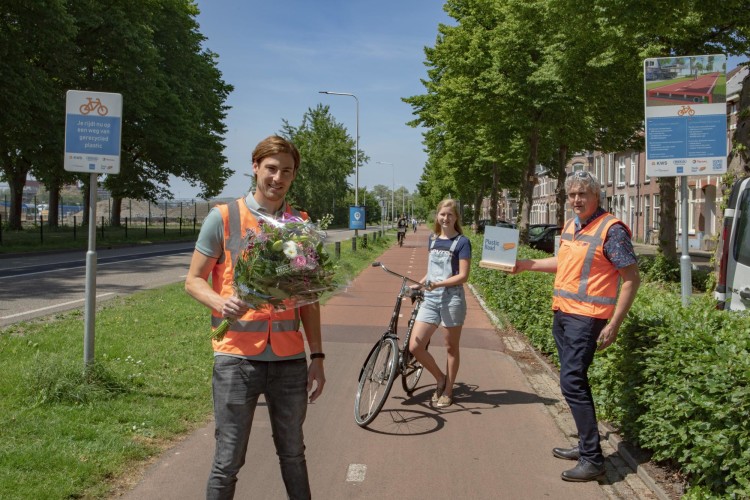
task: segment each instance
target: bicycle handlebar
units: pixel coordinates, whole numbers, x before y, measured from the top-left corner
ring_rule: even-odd
[[[372,267],[380,267],[385,271],[393,275],[403,279],[419,285],[422,286],[422,283],[413,279],[403,275],[390,270],[384,265],[380,262],[377,261],[372,263]]]

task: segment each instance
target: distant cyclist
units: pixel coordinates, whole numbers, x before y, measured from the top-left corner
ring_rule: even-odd
[[[416,218],[412,218],[412,222],[413,232],[416,233],[417,229],[418,222]]]
[[[409,224],[406,218],[405,214],[401,214],[401,215],[397,223],[398,239],[399,246],[402,246],[405,238],[406,232],[408,228]]]

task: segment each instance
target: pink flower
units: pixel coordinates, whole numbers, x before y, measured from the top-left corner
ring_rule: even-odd
[[[301,269],[305,267],[307,263],[307,259],[303,256],[302,255],[298,255],[298,256],[292,259],[291,262],[292,267],[296,268],[297,269]]]

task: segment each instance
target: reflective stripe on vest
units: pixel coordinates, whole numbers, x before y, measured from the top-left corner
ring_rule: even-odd
[[[270,340],[272,351],[279,356],[290,356],[304,352],[304,342],[299,331],[300,317],[298,308],[289,307],[284,311],[250,310],[241,318],[233,322],[224,338],[221,342],[213,341],[214,351],[218,352],[241,355],[256,355],[263,352]],[[224,258],[221,263],[217,263],[212,272],[212,285],[215,291],[224,297],[234,295],[233,282],[234,267],[243,250],[244,236],[248,229],[258,230],[259,226],[258,220],[246,206],[244,199],[241,198],[226,205],[218,206],[224,225]],[[287,204],[284,212],[306,220],[308,214],[295,210]],[[216,311],[212,311],[211,325],[214,329],[224,320]]]
[[[576,235],[573,219],[567,222],[561,236],[561,245],[558,251],[558,268],[555,279],[553,295],[553,308],[568,313],[600,318],[610,318],[614,312],[619,285],[619,273],[604,255],[603,247],[607,232],[612,225],[621,222],[610,214],[604,214],[584,228]]]

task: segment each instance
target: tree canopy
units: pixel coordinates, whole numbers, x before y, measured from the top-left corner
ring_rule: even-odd
[[[520,194],[522,227],[528,223],[536,170],[541,166],[553,177],[563,178],[565,165],[573,152],[597,150],[612,152],[642,147],[643,101],[643,59],[650,57],[723,53],[734,55],[747,53],[750,28],[750,11],[746,0],[733,0],[719,4],[696,0],[674,1],[560,0],[447,0],[444,9],[456,23],[439,25],[435,46],[425,48],[425,93],[402,99],[412,106],[415,117],[409,124],[425,127],[424,141],[429,157],[419,185],[420,194],[432,202],[453,192],[477,205],[487,193],[496,201],[498,189],[508,188]],[[668,194],[663,194],[663,221],[675,220]],[[666,179],[662,187],[674,194],[674,179]],[[558,204],[565,202],[558,192]]]
[[[27,174],[31,173],[52,192],[76,178],[87,182],[87,176],[67,173],[63,170],[65,92],[70,89],[121,93],[123,97],[122,141],[120,174],[105,177],[104,184],[117,202],[123,197],[154,200],[160,197],[172,197],[166,183],[171,174],[201,188],[201,196],[207,198],[219,193],[232,172],[224,163],[222,137],[225,132],[226,100],[233,87],[224,82],[217,67],[217,55],[204,47],[205,37],[198,32],[197,8],[191,0],[114,0],[104,3],[93,0],[43,0],[30,3],[3,1],[0,22],[0,98],[4,111],[0,124],[0,171],[11,187],[11,227],[20,228],[21,195]]]

